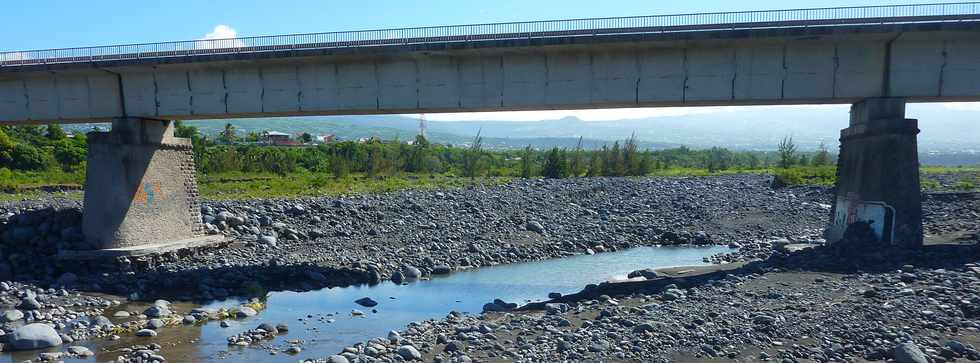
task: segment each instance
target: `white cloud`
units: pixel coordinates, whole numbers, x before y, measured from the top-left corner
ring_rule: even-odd
[[[980,111],[980,102],[951,102],[947,103],[937,103],[945,108],[962,111]]]
[[[219,24],[214,29],[199,40],[195,42],[195,49],[209,49],[230,48],[243,47],[244,43],[239,39],[237,39],[237,30],[227,25]]]
[[[231,39],[237,37],[237,31],[233,28],[226,25],[220,24],[215,26],[213,30],[205,35],[203,39],[207,40],[212,39]]]

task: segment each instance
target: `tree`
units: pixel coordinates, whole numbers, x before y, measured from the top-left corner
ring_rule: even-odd
[[[622,159],[623,165],[621,169],[622,171],[622,175],[627,175],[634,176],[642,174],[639,168],[640,156],[636,139],[635,132],[623,143],[623,155]]]
[[[783,138],[781,142],[778,144],[777,151],[779,155],[779,166],[784,169],[793,166],[797,160],[795,156],[797,148],[796,147],[791,136],[788,136]]]
[[[586,172],[586,176],[591,177],[601,176],[603,172],[602,157],[602,153],[598,151],[593,151],[591,154],[588,167]],[[607,152],[606,147],[604,144],[603,147],[602,152]]]
[[[575,148],[572,153],[569,168],[571,175],[576,177],[580,176],[585,173],[586,165],[584,160],[582,143],[584,138],[581,135],[577,143]]]
[[[229,144],[237,141],[237,130],[235,126],[230,123],[226,123],[224,129],[221,133],[219,137],[219,141]]]
[[[9,165],[12,160],[12,153],[17,143],[0,127],[0,165]]]
[[[199,132],[197,127],[185,125],[182,121],[175,121],[174,125],[175,129],[175,137],[184,138],[188,138],[193,140],[194,138],[199,137]]]
[[[53,146],[53,155],[56,161],[61,165],[64,170],[70,170],[77,166],[82,164],[85,160],[87,155],[87,150],[85,146],[84,141],[80,143],[76,140],[68,139],[66,138],[55,142]]]
[[[533,150],[531,145],[528,145],[522,150],[521,157],[520,167],[521,166],[520,172],[522,178],[530,178],[533,174],[533,167],[532,162],[533,154]]]
[[[611,149],[603,148],[604,157],[603,160],[603,176],[620,176],[624,175],[623,161],[619,142],[617,139],[614,143]]]
[[[717,147],[713,147],[708,150],[708,154],[706,162],[706,166],[709,172],[715,172],[721,170],[725,170],[731,167],[732,152],[726,149]]]
[[[475,137],[471,146],[464,151],[463,158],[463,172],[464,176],[474,179],[480,172],[482,168],[482,163],[483,155],[481,129]]]
[[[58,124],[49,124],[46,128],[45,136],[48,140],[55,141],[66,139],[67,137],[66,133],[63,130]]]
[[[545,163],[542,170],[542,175],[548,178],[563,178],[569,175],[569,171],[568,164],[566,159],[564,150],[554,147],[547,155],[545,159]]]
[[[799,161],[799,165],[806,166],[810,164],[810,162],[807,154],[802,154],[800,157]]]
[[[829,152],[825,143],[821,142],[817,152],[814,156],[811,162],[815,166],[819,166],[830,165],[831,161]]]
[[[311,134],[307,132],[304,132],[301,136],[301,141],[304,143],[311,143],[313,140],[313,138]]]
[[[13,149],[11,153],[11,165],[13,169],[28,170],[46,170],[52,163],[49,155],[45,154],[41,149],[25,144],[17,144]]]

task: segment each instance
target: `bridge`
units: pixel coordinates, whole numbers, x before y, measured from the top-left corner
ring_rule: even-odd
[[[905,102],[980,101],[980,2],[959,3],[753,11],[484,24],[320,33],[8,52],[0,52],[0,125],[113,121],[113,131],[91,134],[85,201],[84,231],[93,249],[125,248],[163,241],[184,241],[202,237],[193,167],[188,141],[173,137],[173,120],[253,117],[643,107],[853,103],[850,127],[842,131],[837,198],[827,235],[832,242],[843,239],[851,226],[868,226],[881,241],[914,245],[922,240],[916,146],[917,122],[904,117]]]

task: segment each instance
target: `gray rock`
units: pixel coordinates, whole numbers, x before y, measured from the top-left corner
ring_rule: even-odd
[[[153,337],[157,336],[158,333],[154,330],[150,329],[142,329],[138,331],[134,334],[138,337]]]
[[[3,322],[13,322],[22,320],[24,317],[24,313],[18,310],[7,310],[3,312]]]
[[[250,307],[245,306],[241,306],[238,310],[236,314],[236,317],[241,318],[251,317],[257,315],[257,311]]]
[[[775,317],[764,315],[759,315],[753,318],[753,322],[754,324],[765,325],[771,325],[775,323],[777,319]]]
[[[165,317],[171,315],[171,312],[167,306],[155,305],[145,309],[144,314],[148,317],[152,318],[156,318]]]
[[[354,301],[358,304],[365,307],[373,307],[378,305],[378,303],[374,300],[368,297],[365,297]]]
[[[150,329],[157,330],[161,328],[165,325],[162,319],[154,318],[154,319],[150,319],[147,323],[146,328]]]
[[[404,345],[399,347],[398,347],[396,351],[398,355],[399,355],[406,360],[421,360],[421,355],[419,351],[415,347],[408,345]]]
[[[183,324],[187,324],[188,325],[196,323],[197,319],[192,315],[187,315],[183,317],[182,322]]]
[[[417,279],[421,277],[421,272],[418,268],[409,265],[405,265],[401,267],[400,271],[404,278],[409,280],[413,279]]]
[[[626,276],[629,278],[643,277],[649,280],[655,279],[661,277],[661,275],[657,273],[654,269],[644,269],[640,270],[636,270],[631,272]]]
[[[269,323],[262,323],[256,328],[263,330],[267,332],[275,335],[279,334],[277,327]]]
[[[502,312],[511,311],[517,308],[517,303],[507,303],[502,300],[498,299],[494,299],[494,301],[490,303],[485,304],[483,307],[483,312]]]
[[[85,357],[90,357],[96,355],[91,350],[86,347],[82,346],[72,346],[67,349],[69,353],[76,356]]]
[[[101,315],[97,315],[99,316],[95,316],[90,319],[90,324],[97,327],[108,326],[110,327],[114,325],[109,318],[106,317]]]
[[[42,306],[36,299],[34,296],[28,296],[23,298],[16,308],[20,310],[39,310]]]
[[[432,274],[437,275],[443,275],[451,273],[452,269],[450,266],[446,265],[435,265],[432,270]]]
[[[59,334],[49,325],[38,323],[34,323],[26,325],[15,330],[9,338],[9,342],[14,350],[20,350],[39,349],[57,346],[60,346],[63,342]]]
[[[543,225],[539,222],[537,221],[528,221],[525,226],[526,229],[530,231],[535,232],[539,234],[545,234],[545,229]]]
[[[113,317],[120,318],[128,318],[131,316],[129,312],[128,311],[120,310],[121,311],[116,311],[113,315]]]
[[[261,245],[269,247],[276,247],[277,245],[277,241],[276,237],[268,235],[263,235],[258,238],[258,243]]]
[[[404,277],[402,273],[399,271],[397,271],[393,273],[390,280],[396,284],[400,284],[404,281]]]
[[[327,356],[326,363],[349,363],[348,359],[345,357],[341,355],[332,355],[328,357]]]
[[[232,213],[227,211],[223,211],[219,213],[215,216],[215,220],[219,222],[225,221],[226,222],[231,218],[235,217],[236,216]]]
[[[546,303],[545,306],[547,313],[554,315],[558,314],[562,314],[569,311],[570,307],[568,304],[562,303]]]
[[[895,347],[893,352],[895,361],[897,363],[928,363],[929,361],[921,350],[912,342],[900,343]]]

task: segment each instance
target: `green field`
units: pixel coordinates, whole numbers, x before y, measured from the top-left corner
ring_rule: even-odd
[[[352,173],[342,178],[335,178],[329,173],[299,171],[282,176],[272,173],[255,173],[231,172],[197,176],[202,198],[209,199],[286,198],[345,195],[353,194],[387,192],[410,189],[427,189],[463,187],[474,184],[491,185],[506,183],[516,177],[480,177],[473,179],[457,176],[450,173],[434,174],[399,173],[395,175],[370,177],[363,173]],[[77,199],[81,197],[80,189],[84,183],[84,169],[68,172],[55,169],[40,172],[16,171],[0,168],[0,200],[15,200],[36,198],[48,193]],[[648,175],[672,177],[722,175],[747,173],[754,174],[771,174],[788,185],[834,185],[837,171],[834,166],[804,167],[756,169],[733,169],[710,172],[706,169],[690,168],[673,168],[655,170]],[[921,169],[923,187],[928,189],[975,190],[980,186],[980,167],[942,167],[926,166]],[[968,174],[957,179],[953,185],[943,188],[935,178],[941,174]]]
[[[443,174],[439,175],[433,174],[428,175],[412,174],[378,177],[369,177],[363,174],[352,174],[339,179],[325,173],[299,172],[283,176],[269,173],[249,174],[234,172],[199,177],[198,182],[201,195],[207,199],[287,198],[343,195],[365,193],[375,193],[411,189],[428,189],[461,187],[474,184],[493,185],[507,182],[511,178],[503,177],[481,177],[472,179]]]

